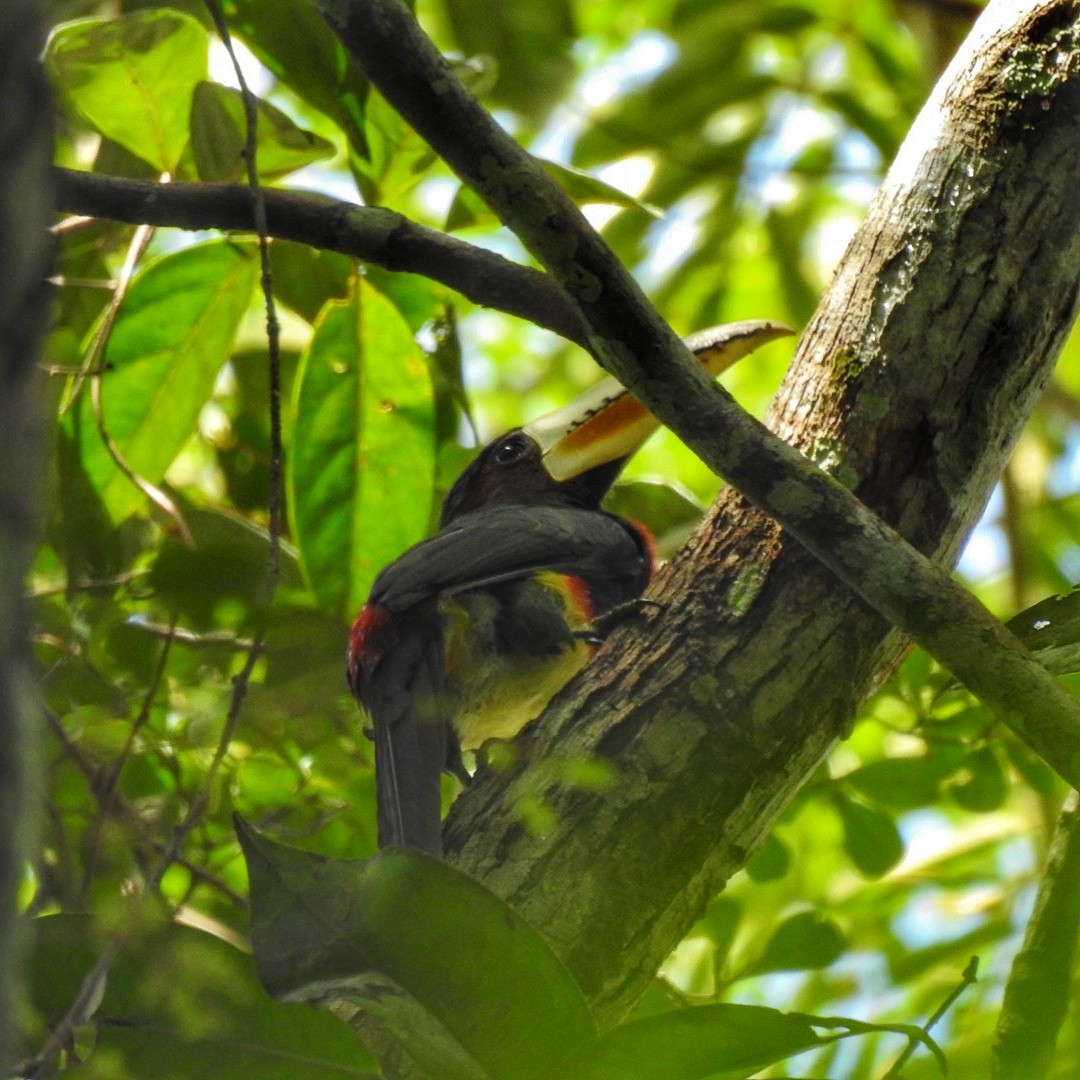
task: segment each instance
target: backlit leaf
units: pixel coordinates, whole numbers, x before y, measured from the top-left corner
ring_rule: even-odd
[[[156,485],[195,430],[200,413],[229,354],[240,320],[251,301],[258,268],[250,247],[217,240],[164,256],[148,265],[132,282],[110,335],[104,358],[106,370],[102,377],[101,398],[106,430],[127,465],[137,474]],[[75,440],[85,468],[115,522],[121,520],[145,502],[142,493],[118,469],[101,438],[94,415],[89,385],[84,387],[77,405],[64,420],[68,434]]]
[[[425,360],[400,312],[385,297],[358,279],[349,300],[329,303],[315,323],[314,334],[303,357],[297,383],[294,437],[289,476],[294,533],[310,585],[324,608],[342,615],[360,608],[378,569],[422,537],[428,525],[434,480],[435,450],[432,390]]]
[[[188,141],[189,117],[194,88],[207,75],[208,43],[206,32],[193,18],[171,9],[147,9],[108,20],[85,20],[61,26],[49,41],[46,57],[48,66],[65,99],[99,132],[150,163],[158,172],[173,172]]]

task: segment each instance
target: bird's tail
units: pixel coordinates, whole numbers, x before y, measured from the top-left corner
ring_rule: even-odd
[[[424,657],[414,672],[404,709],[389,709],[392,718],[379,722],[379,710],[375,710],[375,739],[378,839],[380,848],[401,847],[419,850],[437,857],[442,856],[441,811],[441,774],[448,760],[448,729],[438,705],[442,681],[437,668],[440,658],[430,655]]]

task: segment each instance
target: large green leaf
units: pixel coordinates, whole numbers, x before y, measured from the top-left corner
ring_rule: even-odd
[[[61,26],[51,37],[46,53],[47,65],[66,100],[101,134],[115,141],[162,172],[173,172],[188,141],[189,117],[195,85],[207,77],[208,41],[205,30],[192,18],[171,9],[147,9],[110,20],[85,20]]]
[[[364,110],[369,84],[358,66],[307,0],[225,0],[223,6],[231,26],[246,42],[262,63],[295,93],[336,122],[341,128],[356,154],[367,156]]]
[[[239,180],[246,177],[245,151],[247,140],[247,124],[243,99],[238,90],[210,82],[200,82],[195,89],[191,119],[192,150],[200,178],[207,181]],[[335,152],[333,144],[313,133],[299,127],[279,109],[260,99],[257,103],[257,157],[259,177],[265,180],[278,179],[313,162],[332,156]]]
[[[155,596],[181,617],[185,626],[201,631],[219,627],[250,627],[254,621],[265,616],[269,600],[267,573],[270,537],[263,529],[237,514],[218,510],[181,506],[192,543],[172,535],[166,537],[148,576]],[[287,546],[280,554],[279,584],[284,588],[300,588],[302,579],[295,555]]]
[[[965,757],[964,748],[949,746],[941,747],[935,746],[932,753],[917,757],[902,757],[882,759],[856,769],[844,777],[845,782],[851,784],[857,791],[878,803],[891,809],[903,811],[926,805],[938,798],[943,781],[956,772]]]
[[[427,366],[405,320],[390,301],[359,279],[348,301],[329,303],[317,320],[311,342],[302,359],[296,392],[294,442],[290,460],[289,485],[294,534],[308,579],[321,604],[341,616],[361,606],[377,570],[422,536],[428,524],[433,488],[435,460],[433,397]]]
[[[481,0],[446,0],[445,7],[455,37],[463,53],[495,58],[499,74],[490,95],[498,102],[525,114],[535,120],[542,120],[573,78],[574,67],[570,52],[574,29],[572,5],[566,0],[518,0],[514,3],[491,4]]]
[[[373,1077],[371,1058],[348,1029],[329,1016],[316,1011],[291,1008],[268,999],[255,980],[250,956],[206,932],[164,923],[129,935],[100,984],[101,1002],[77,1030],[79,1045],[94,1047],[76,1073],[86,1080],[186,1080],[207,1075],[223,1080],[323,1080],[328,1077]],[[28,1048],[41,1047],[50,1028],[67,1013],[101,951],[96,947],[93,920],[84,916],[52,916],[31,922],[33,948],[27,968],[30,1003],[24,1015],[24,1041]]]
[[[744,1076],[823,1042],[806,1017],[789,1015],[767,1008],[728,1003],[680,1009],[626,1024],[600,1036],[591,1046],[561,1064],[555,1074],[562,1080],[698,1080],[719,1076]]]
[[[162,257],[151,264],[134,279],[108,340],[101,392],[106,429],[120,455],[135,473],[156,485],[195,430],[201,410],[211,394],[256,284],[257,264],[251,248],[217,240]],[[115,465],[98,431],[88,387],[84,387],[80,400],[64,421],[82,456],[83,465],[114,520],[119,521],[142,504],[143,496]]]
[[[236,823],[248,865],[252,903],[252,937],[257,969],[266,988],[278,998],[329,1004],[351,1000],[380,1021],[423,1070],[439,1078],[490,1077],[505,1079],[552,1077],[551,1063],[588,1042],[596,1029],[579,988],[545,942],[516,913],[477,882],[442,862],[414,852],[392,851],[361,862],[328,859],[279,845],[257,835],[239,819]]]

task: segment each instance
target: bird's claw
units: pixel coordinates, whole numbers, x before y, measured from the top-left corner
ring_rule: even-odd
[[[593,619],[587,628],[573,632],[574,637],[593,647],[597,647],[603,643],[614,628],[626,620],[640,616],[649,609],[659,612],[664,610],[665,605],[656,601],[639,597],[619,604]]]

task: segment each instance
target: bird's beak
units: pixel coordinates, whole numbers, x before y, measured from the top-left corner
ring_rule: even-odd
[[[573,403],[539,418],[522,429],[540,445],[545,470],[558,482],[569,480],[603,464],[623,459],[633,454],[660,425],[659,420],[610,375],[588,390]],[[711,375],[718,376],[742,358],[768,342],[795,333],[789,326],[769,320],[746,320],[704,329],[683,340]]]

